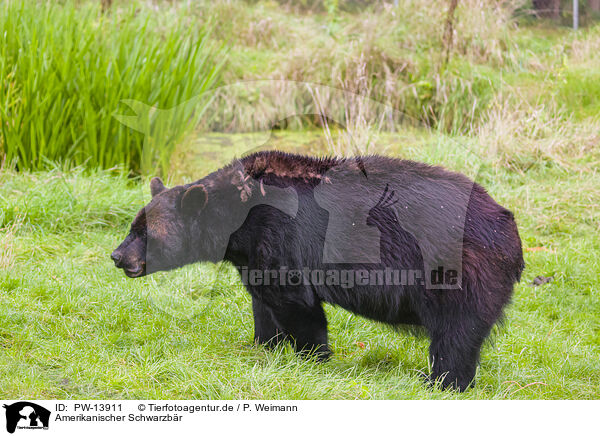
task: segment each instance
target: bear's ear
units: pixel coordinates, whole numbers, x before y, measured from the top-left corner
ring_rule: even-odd
[[[197,185],[193,185],[186,190],[183,195],[181,199],[181,208],[184,213],[191,214],[200,212],[205,206],[208,200],[208,193],[206,189],[201,183]]]
[[[150,183],[150,188],[152,197],[153,197],[164,191],[166,188],[163,183],[161,179],[158,177],[153,177]]]

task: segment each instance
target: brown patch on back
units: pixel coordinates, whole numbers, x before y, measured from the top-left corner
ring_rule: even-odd
[[[326,172],[341,161],[334,158],[316,158],[304,156],[292,155],[281,152],[260,152],[243,159],[244,172],[255,179],[260,179],[265,175],[273,176],[277,178],[292,179],[303,179],[304,181],[321,180]]]
[[[250,175],[246,175],[242,170],[238,170],[233,173],[231,180],[231,182],[240,192],[240,197],[242,202],[246,202],[252,195],[253,182]]]
[[[352,173],[366,173],[363,165],[362,158],[346,158],[324,157],[320,158],[286,153],[279,151],[261,151],[237,160],[202,179],[182,187],[184,189],[194,184],[203,183],[209,192],[219,190],[234,186],[239,193],[239,197],[242,202],[246,202],[254,195],[265,196],[269,194],[264,185],[273,185],[281,187],[294,185],[298,183],[315,186],[321,183],[332,184],[332,179],[328,173],[331,169],[340,166]]]

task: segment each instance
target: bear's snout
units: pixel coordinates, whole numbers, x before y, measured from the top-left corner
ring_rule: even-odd
[[[125,273],[128,277],[133,278],[142,276],[146,274],[146,262],[136,256],[132,256],[126,253],[125,256],[119,248],[118,248],[112,252],[110,256],[114,263],[117,268],[123,269]]]
[[[114,262],[116,267],[120,267],[121,266],[122,254],[117,250],[116,250],[112,252],[110,257]]]

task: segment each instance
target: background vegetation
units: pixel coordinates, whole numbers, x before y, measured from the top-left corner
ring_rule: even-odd
[[[57,161],[70,165],[110,168],[118,164],[139,172],[144,137],[122,124],[113,117],[123,99],[134,99],[159,107],[171,107],[204,91],[214,85],[220,65],[216,56],[222,51],[208,40],[209,31],[206,24],[196,23],[190,27],[190,19],[182,8],[164,8],[154,12],[150,4],[125,2],[114,14],[102,14],[98,2],[43,2],[11,0],[0,4],[0,115],[3,119],[0,141],[0,152],[8,162],[20,168],[35,169],[47,168]]]
[[[437,1],[400,0],[398,8],[384,2],[274,1],[172,2],[115,1],[104,13],[98,1],[48,2],[13,0],[0,4],[0,155],[5,162],[0,174],[0,397],[15,398],[600,398],[600,291],[598,284],[600,237],[600,119],[600,27],[592,23],[577,32],[532,15],[527,2],[462,0],[455,11],[451,44],[444,36],[448,15]],[[228,265],[197,265],[136,280],[127,279],[113,267],[108,255],[126,234],[130,220],[149,197],[145,176],[160,169],[141,174],[144,134],[121,124],[115,116],[136,114],[123,100],[130,98],[161,109],[174,107],[210,88],[210,99],[194,108],[205,115],[178,139],[166,173],[172,183],[199,178],[257,144],[310,154],[376,152],[438,164],[471,175],[516,215],[524,245],[527,268],[502,326],[497,327],[484,349],[476,388],[463,395],[426,389],[419,374],[428,372],[427,338],[407,335],[328,306],[334,358],[324,365],[300,359],[285,346],[272,353],[252,344],[252,320],[249,298]],[[270,124],[282,106],[304,114],[315,98],[300,87],[282,88],[279,81],[263,82],[260,88],[223,85],[264,78],[302,81],[351,90],[403,113],[405,120],[392,132],[361,104],[361,99],[340,101],[335,92],[319,94],[320,102],[354,134],[353,142],[317,117],[291,117],[266,135],[252,132]],[[554,277],[548,285],[528,286],[537,275]]]
[[[141,171],[143,135],[119,122],[115,116],[133,114],[123,100],[136,100],[160,109],[170,109],[211,89],[211,111],[200,121],[203,131],[238,132],[255,130],[273,123],[281,106],[300,113],[314,102],[314,97],[299,87],[284,90],[278,80],[308,82],[356,92],[403,114],[403,121],[452,134],[478,135],[480,128],[502,111],[509,116],[520,110],[541,110],[547,119],[596,115],[599,89],[593,53],[600,39],[594,26],[575,35],[551,22],[531,24],[531,11],[519,0],[493,2],[470,0],[459,1],[450,40],[444,37],[449,13],[435,1],[401,0],[398,6],[377,2],[150,2],[116,2],[104,13],[99,2],[89,1],[59,3],[28,0],[10,0],[0,6],[0,84],[0,114],[3,120],[0,138],[0,155],[10,164],[25,169],[51,168],[56,161],[67,166],[86,164],[90,168],[124,166],[135,174]],[[357,105],[339,101],[335,93],[320,95],[321,104],[336,118],[350,124]],[[319,124],[313,119],[300,118],[288,121],[287,129],[301,129]],[[259,88],[230,85],[257,79],[275,79]]]

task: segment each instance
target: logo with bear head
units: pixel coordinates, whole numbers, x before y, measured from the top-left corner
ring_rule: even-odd
[[[50,416],[51,412],[43,407],[31,402],[22,401],[7,405],[2,406],[6,409],[6,428],[9,433],[14,433],[16,429],[48,429]]]

